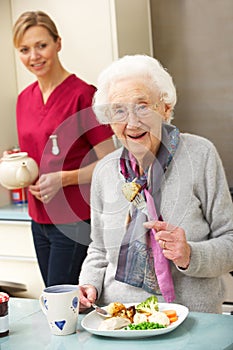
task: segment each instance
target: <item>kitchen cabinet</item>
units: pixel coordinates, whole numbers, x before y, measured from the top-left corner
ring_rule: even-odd
[[[38,298],[44,286],[40,273],[35,252],[34,247],[30,225],[31,225],[31,221],[4,220],[0,220],[0,267],[1,265],[0,274],[0,281],[6,281],[18,283],[26,285],[27,291],[19,292],[14,293],[14,296],[36,298]]]

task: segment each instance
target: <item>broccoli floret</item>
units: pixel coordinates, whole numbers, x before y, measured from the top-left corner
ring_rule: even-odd
[[[156,296],[150,296],[143,302],[142,302],[136,306],[136,310],[142,312],[153,313],[155,311],[159,311],[158,302],[158,300]]]

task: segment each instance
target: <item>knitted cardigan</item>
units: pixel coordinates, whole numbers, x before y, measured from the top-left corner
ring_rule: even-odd
[[[189,267],[185,270],[181,270],[171,261],[171,267],[175,290],[176,298],[174,302],[187,306],[192,311],[220,313],[225,293],[222,275],[233,270],[233,205],[221,160],[213,144],[207,139],[192,134],[181,134],[180,142],[174,158],[166,172],[162,187],[161,213],[164,221],[182,227],[185,231],[187,240],[191,248],[191,258]],[[94,171],[91,190],[91,211],[92,229],[91,234],[92,242],[89,247],[87,256],[83,264],[79,281],[80,285],[91,284],[97,287],[99,303],[104,305],[116,301],[126,303],[141,302],[150,295],[140,288],[134,287],[114,280],[118,259],[119,249],[125,230],[125,219],[129,208],[129,204],[123,195],[121,189],[124,179],[120,172],[119,161],[123,149],[118,149],[100,161]],[[163,297],[158,295],[159,302],[164,302]]]

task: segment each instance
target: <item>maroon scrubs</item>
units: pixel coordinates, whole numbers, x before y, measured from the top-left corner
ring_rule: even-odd
[[[95,88],[72,74],[67,78],[54,90],[45,104],[44,104],[38,82],[32,84],[22,91],[18,98],[17,105],[17,123],[19,142],[21,151],[25,151],[38,163],[40,170],[40,174],[65,170],[72,170],[77,169],[91,163],[97,159],[93,147],[111,136],[112,132],[109,126],[99,125],[91,108],[92,100]],[[89,196],[90,190],[90,184],[83,185],[73,185],[62,188],[48,204],[44,204],[29,193],[28,195],[29,213],[32,219],[38,223],[45,224],[62,224],[82,221],[90,218]],[[53,140],[49,137],[56,134],[56,142],[59,150],[59,154],[53,154],[52,148]]]

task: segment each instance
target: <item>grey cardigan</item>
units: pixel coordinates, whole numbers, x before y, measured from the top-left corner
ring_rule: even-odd
[[[171,262],[172,272],[176,296],[175,302],[186,306],[192,311],[196,311],[217,313],[221,312],[221,305],[224,300],[224,290],[222,275],[233,270],[233,206],[224,171],[220,158],[214,146],[210,141],[198,136],[187,134],[181,134],[181,139],[174,158],[166,172],[162,187],[161,213],[164,220],[183,228],[191,248],[191,259],[189,267],[185,270],[180,269]],[[120,174],[119,161],[122,149],[117,149],[99,162],[94,171],[91,190],[91,211],[92,229],[91,234],[92,242],[89,247],[87,256],[83,264],[79,284],[93,284],[97,289],[100,303],[104,305],[114,301],[129,303],[142,301],[150,295],[146,291],[114,280],[116,270],[120,245],[125,231],[125,219],[130,205],[122,195],[121,188],[125,178]],[[163,297],[158,295],[159,302],[164,302]]]

